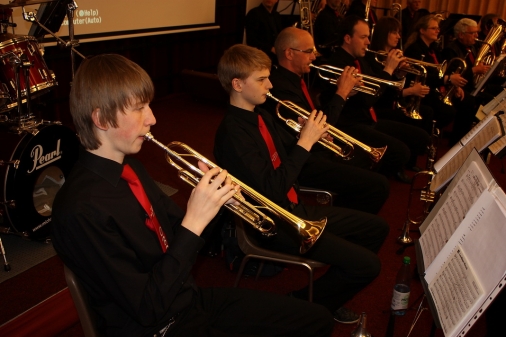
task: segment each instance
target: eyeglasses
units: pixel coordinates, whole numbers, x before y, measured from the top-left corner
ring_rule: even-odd
[[[474,31],[472,32],[464,32],[467,34],[474,35],[478,35],[479,32],[478,31]]]
[[[440,27],[429,27],[426,29],[437,30],[435,31],[440,31]]]
[[[301,52],[308,54],[314,53],[315,55],[316,53],[317,52],[315,47],[305,50],[302,50],[294,48],[289,48],[289,49]]]

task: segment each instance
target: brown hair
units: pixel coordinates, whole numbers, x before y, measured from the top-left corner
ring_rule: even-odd
[[[117,111],[123,111],[129,106],[137,101],[148,104],[154,97],[154,86],[148,74],[137,64],[120,55],[112,54],[103,54],[84,60],[80,66],[74,78],[70,95],[70,110],[76,130],[83,146],[89,150],[94,150],[99,148],[101,144],[94,131],[95,127],[92,118],[92,112],[96,109],[100,109],[99,119],[102,125],[109,125],[113,128],[117,128]]]
[[[374,27],[374,35],[373,33],[370,49],[377,51],[384,50],[388,40],[388,35],[393,32],[397,32],[401,33],[401,24],[398,19],[390,16],[386,16],[379,19],[377,23]]]
[[[217,72],[218,77],[223,88],[230,94],[232,90],[232,80],[236,78],[244,80],[250,76],[252,72],[256,70],[271,69],[271,60],[264,52],[256,48],[241,44],[236,44],[225,51],[218,64]]]

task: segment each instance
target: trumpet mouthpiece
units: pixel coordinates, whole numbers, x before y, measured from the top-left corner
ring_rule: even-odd
[[[154,137],[153,136],[150,132],[147,132],[144,136],[145,139],[150,141],[153,140]]]

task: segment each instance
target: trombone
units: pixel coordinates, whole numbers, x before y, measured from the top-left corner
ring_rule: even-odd
[[[240,181],[230,175],[227,175],[232,179],[232,183],[241,187],[241,191],[250,197],[261,205],[257,207],[246,201],[237,192],[233,197],[240,205],[226,204],[224,206],[250,224],[256,229],[266,236],[270,236],[275,234],[276,227],[274,221],[259,210],[260,207],[265,208],[296,229],[302,242],[299,253],[303,254],[311,248],[323,232],[327,222],[326,218],[316,221],[311,221],[300,219],[274,203]],[[210,169],[218,166],[184,143],[178,142],[171,142],[166,146],[155,139],[149,131],[143,138],[154,143],[163,149],[166,153],[166,158],[169,163],[178,170],[180,178],[189,184],[195,187],[204,173],[196,166],[187,161],[182,157],[191,157],[205,163]],[[181,149],[180,153],[175,149]],[[180,163],[182,166],[178,165],[176,162]]]
[[[368,152],[372,160],[376,163],[380,161],[386,150],[387,146],[380,148],[374,148],[366,145],[332,126],[331,126],[327,133],[342,142],[345,146],[344,148],[337,145],[327,139],[322,137],[318,142],[325,147],[336,153],[338,155],[344,158],[349,158],[352,154],[354,150],[354,146],[356,145],[365,151]],[[295,113],[300,117],[307,120],[310,114],[311,113],[294,104],[293,102],[280,100],[273,96],[270,92],[266,95],[278,103],[276,108],[276,112],[279,118],[283,120],[287,125],[299,133],[303,127],[301,125],[293,120],[285,118],[280,114],[279,109],[280,105],[282,105]]]
[[[394,87],[398,89],[402,89],[405,83],[405,79],[398,81],[392,81],[357,73],[353,75],[356,77],[362,77],[364,86],[355,86],[353,90],[365,93],[370,95],[377,96],[380,94],[381,84],[390,86]],[[332,84],[337,85],[337,77],[341,76],[344,69],[329,65],[316,66],[310,63],[310,67],[314,68],[318,70],[319,77],[330,82]],[[336,78],[325,77],[327,76],[322,75],[321,71],[324,71],[334,75]]]
[[[419,76],[423,75],[423,71],[414,68],[410,65],[415,65],[422,66],[426,68],[433,68],[437,70],[439,78],[443,78],[447,68],[447,64],[445,60],[441,64],[437,64],[429,62],[422,61],[411,58],[405,58],[405,60],[411,67],[406,68],[399,69],[413,74]],[[386,61],[380,61],[378,58],[379,55],[385,57],[389,54],[385,51],[375,51],[368,49],[365,50],[372,53],[377,55],[375,56],[376,61],[384,65]]]

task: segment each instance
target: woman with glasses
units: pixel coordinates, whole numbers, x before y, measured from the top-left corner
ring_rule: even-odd
[[[431,106],[433,110],[437,128],[441,129],[448,125],[453,121],[454,123],[449,142],[451,146],[458,141],[468,130],[469,122],[474,116],[473,108],[466,107],[465,104],[475,104],[470,101],[472,96],[465,94],[461,87],[467,82],[459,73],[447,73],[441,78],[438,70],[434,67],[426,67],[427,75],[426,85],[430,86],[430,92],[422,99],[421,104]],[[405,56],[414,59],[441,65],[443,59],[436,47],[436,43],[440,31],[438,18],[433,15],[428,15],[421,18],[416,24],[413,32],[408,39],[405,45]],[[455,86],[455,93],[452,98],[452,106],[444,103],[442,99],[451,86]],[[454,117],[458,114],[458,118]]]
[[[404,139],[400,139],[410,148],[411,154],[410,159],[405,167],[416,172],[421,171],[416,165],[417,156],[424,153],[430,141],[430,135],[432,128],[433,110],[429,107],[420,105],[420,99],[429,93],[429,87],[417,80],[413,85],[409,85],[402,89],[387,87],[383,93],[378,99],[374,105],[378,118],[387,119],[419,127],[414,129],[417,133],[411,134]],[[376,24],[369,49],[373,51],[388,52],[397,48],[401,37],[401,24],[399,20],[393,17],[385,16],[378,20]],[[383,68],[383,62],[385,57],[372,52],[367,52],[365,58],[372,68],[374,72],[379,73]],[[404,63],[393,75],[396,81],[402,79],[406,74],[402,69],[408,65]],[[423,119],[414,119],[407,116],[415,110],[414,105]]]

